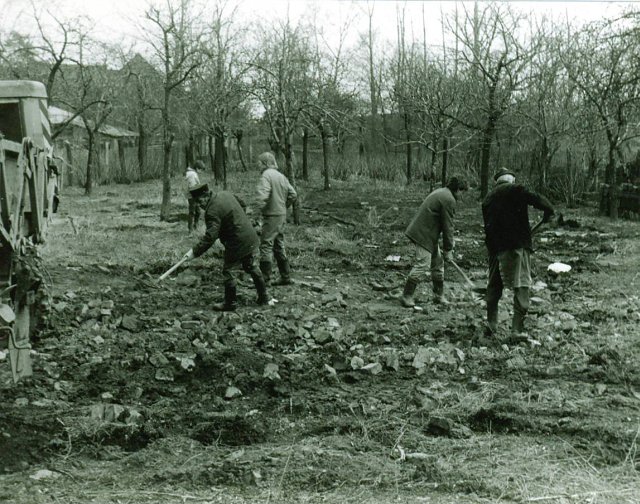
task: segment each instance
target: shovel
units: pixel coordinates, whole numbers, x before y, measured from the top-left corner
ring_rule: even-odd
[[[485,295],[488,289],[484,286],[481,286],[474,284],[458,264],[453,260],[449,260],[448,262],[453,265],[458,272],[464,279],[467,285],[471,291],[478,294]]]

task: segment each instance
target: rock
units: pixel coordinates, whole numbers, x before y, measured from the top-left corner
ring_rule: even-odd
[[[430,361],[431,356],[429,350],[421,346],[416,353],[413,359],[412,366],[417,369],[421,369],[425,367]]]
[[[337,373],[335,369],[327,364],[324,364],[324,366],[325,376],[332,381],[338,381]]]
[[[569,333],[577,329],[578,325],[576,321],[574,320],[564,320],[566,321],[562,321],[560,326],[562,331],[566,333]]]
[[[392,354],[387,354],[385,358],[385,363],[386,367],[395,370],[393,371],[398,371],[400,366],[398,354],[394,353],[390,353]]]
[[[280,380],[281,378],[279,374],[279,366],[276,364],[272,363],[268,363],[265,367],[263,373],[263,377],[272,380]]]
[[[615,249],[614,246],[609,243],[601,243],[599,246],[599,251],[600,253],[609,254],[614,253]]]
[[[103,309],[112,310],[115,306],[114,301],[112,300],[109,300],[102,302],[101,307]]]
[[[373,362],[375,363],[370,363],[360,368],[362,371],[366,371],[373,375],[376,375],[382,372],[382,365],[377,362]]]
[[[449,419],[445,417],[439,417],[435,416],[430,418],[428,423],[426,427],[426,431],[432,435],[441,436],[450,436],[454,423]]]
[[[45,469],[41,469],[43,470],[38,470],[37,472],[30,476],[30,479],[36,480],[51,479],[56,479],[60,477],[60,473],[55,472]]]
[[[356,370],[361,369],[364,365],[364,361],[361,357],[355,356],[351,358],[350,364],[352,369]]]
[[[162,367],[157,369],[155,375],[155,379],[161,381],[173,381],[174,379],[173,373],[172,369],[166,367]]]
[[[200,321],[192,320],[186,320],[188,321],[183,321],[179,324],[181,325],[181,329],[186,330],[192,330],[202,326],[202,324]]]
[[[125,409],[122,405],[116,404],[106,404],[104,410],[104,415],[103,420],[106,422],[116,422],[125,411]]]
[[[101,399],[106,401],[111,400],[114,398],[113,394],[109,392],[105,392],[101,394]]]
[[[168,364],[169,360],[160,352],[155,352],[149,359],[150,363],[156,367],[164,366]]]
[[[333,337],[331,333],[328,331],[324,329],[320,329],[320,330],[314,332],[313,337],[317,344],[323,345],[331,341]]]
[[[192,371],[196,366],[194,359],[195,355],[191,356],[181,357],[176,358],[179,360],[181,368],[187,371]]]
[[[538,280],[538,281],[535,282],[531,288],[533,291],[538,292],[548,288],[548,285],[544,282]]]
[[[103,336],[98,335],[93,338],[94,343],[95,343],[98,345],[100,345],[104,343],[105,342],[104,338],[101,337]]]
[[[16,398],[14,402],[14,406],[19,407],[24,407],[28,406],[29,402],[28,398],[24,397],[18,397],[20,398]]]
[[[228,400],[236,398],[242,396],[242,392],[238,388],[233,386],[228,386],[225,392],[224,398]]]
[[[144,419],[143,415],[138,411],[134,409],[129,409],[127,413],[127,415],[125,419],[125,423],[131,425],[138,425],[142,423],[143,423]]]
[[[124,329],[131,332],[138,332],[139,328],[139,324],[138,320],[135,316],[131,315],[125,315],[122,319],[120,326]]]
[[[508,369],[517,369],[521,368],[526,367],[526,362],[522,356],[516,356],[509,359],[505,363]]]

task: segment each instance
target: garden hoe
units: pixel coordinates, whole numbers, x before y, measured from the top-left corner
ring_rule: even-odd
[[[175,264],[158,278],[158,281],[161,281],[165,279],[175,271],[184,263],[189,259],[183,257],[182,259]]]
[[[485,296],[487,289],[485,286],[481,286],[474,284],[462,269],[455,261],[450,259],[448,262],[451,263],[458,272],[464,279],[466,283],[469,288],[473,293]]]

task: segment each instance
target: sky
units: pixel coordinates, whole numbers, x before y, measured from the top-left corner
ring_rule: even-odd
[[[346,0],[239,0],[238,19],[249,20],[262,20],[285,19],[288,13],[293,21],[301,17],[309,18],[312,12],[318,11],[317,24],[323,27],[329,38],[337,38],[339,26],[356,15],[350,26],[352,38],[367,30],[367,7],[373,5],[373,27],[382,39],[394,40],[396,31],[397,9],[405,7],[408,27],[407,34],[411,35],[411,23],[416,38],[421,40],[423,11],[427,26],[427,38],[430,43],[439,43],[442,37],[440,24],[441,14],[453,12],[457,6],[455,1],[415,1],[399,2],[391,0],[356,1]],[[5,31],[24,26],[32,11],[31,2],[39,9],[46,9],[58,16],[65,18],[81,15],[91,19],[96,37],[110,41],[135,41],[140,35],[139,22],[150,3],[166,2],[166,0],[0,0],[0,29]],[[580,23],[615,15],[634,2],[575,1],[571,2],[549,1],[514,1],[509,4],[524,13],[546,14],[553,18],[565,18]],[[457,2],[459,10],[464,5],[472,9],[472,2]],[[213,3],[209,0],[193,0],[194,2]]]

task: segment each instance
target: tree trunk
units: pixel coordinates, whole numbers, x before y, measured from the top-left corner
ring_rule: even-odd
[[[480,179],[480,184],[481,198],[484,198],[488,194],[489,180],[489,166],[491,154],[491,150],[497,119],[493,116],[489,116],[488,120],[482,135],[481,152]]]
[[[125,151],[124,140],[121,138],[116,141],[118,153],[118,157],[120,166],[120,182],[123,183],[130,181],[126,171],[125,155]]]
[[[309,130],[306,126],[303,130],[302,145],[302,176],[303,180],[308,181],[309,177],[308,168],[308,150]]]
[[[412,176],[412,156],[413,150],[411,142],[410,118],[409,114],[405,112],[404,115],[404,122],[406,138],[406,169],[407,185],[411,184]]]
[[[442,180],[442,186],[444,187],[447,182],[448,172],[447,174],[448,168],[448,158],[449,140],[447,136],[444,136],[442,143],[442,176],[441,174]]]
[[[236,142],[236,146],[238,155],[242,168],[243,172],[247,172],[247,167],[245,162],[241,143],[243,138],[243,131],[241,130],[236,130],[235,134]]]
[[[88,143],[88,152],[86,169],[85,188],[85,195],[91,195],[92,191],[93,183],[93,171],[94,149],[94,133],[91,129],[87,129]]]
[[[289,180],[291,184],[295,187],[295,175],[293,167],[293,154],[291,136],[287,131],[283,137],[284,141],[285,169],[285,175]],[[300,199],[299,197],[293,205],[293,213],[294,223],[299,226],[300,222]]]
[[[212,135],[208,135],[207,137],[208,143],[208,147],[209,163],[213,171],[215,168],[215,163],[214,150],[215,148],[214,139]],[[214,181],[217,185],[217,178],[214,177]]]
[[[331,145],[331,138],[330,136],[331,132],[325,127],[321,127],[320,130],[322,144],[323,156],[323,170],[324,186],[324,190],[330,190],[331,187],[330,182],[330,167]]]
[[[223,183],[223,187],[226,182],[225,180],[224,145],[224,132],[222,128],[216,127],[214,130],[214,138],[215,142],[214,147],[214,153],[213,168],[216,185]]]
[[[146,131],[142,123],[143,122],[138,122],[138,130],[137,153],[138,164],[139,174],[139,181],[144,180],[147,176],[146,170],[147,166],[147,140]]]

